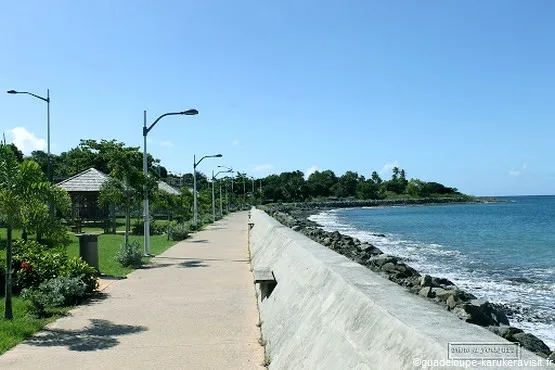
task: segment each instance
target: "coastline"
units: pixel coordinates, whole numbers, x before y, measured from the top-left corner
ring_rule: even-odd
[[[482,300],[458,287],[452,282],[445,278],[422,274],[404,262],[402,258],[384,253],[374,245],[340,233],[324,231],[318,223],[308,219],[312,215],[338,208],[356,208],[360,207],[428,205],[452,203],[475,203],[504,202],[504,200],[456,199],[452,198],[440,199],[373,201],[352,201],[297,203],[261,206],[260,208],[284,225],[341,254],[379,274],[383,277],[404,287],[410,292],[431,300],[454,314],[463,321],[484,327],[507,340],[518,343],[523,347],[545,358],[555,359],[555,351],[551,349],[538,337],[519,328],[511,325],[506,315],[512,312],[508,307]]]

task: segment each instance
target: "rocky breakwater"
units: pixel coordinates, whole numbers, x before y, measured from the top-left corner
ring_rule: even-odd
[[[328,232],[321,229],[315,222],[308,220],[307,216],[315,213],[316,208],[301,208],[297,206],[289,207],[282,205],[278,207],[261,207],[267,213],[284,225],[341,254],[381,275],[385,278],[405,287],[411,292],[431,300],[448,310],[464,321],[488,328],[492,332],[510,341],[514,342],[544,358],[549,358],[555,361],[555,353],[539,338],[518,328],[511,326],[504,306],[494,304],[484,300],[480,300],[475,296],[461,289],[448,279],[422,274],[395,256],[385,254],[379,249],[371,244],[338,232]]]

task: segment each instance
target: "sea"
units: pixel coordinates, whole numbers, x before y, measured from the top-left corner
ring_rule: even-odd
[[[496,197],[503,202],[463,204],[349,208],[327,211],[309,217],[328,231],[337,231],[373,244],[385,253],[402,257],[405,262],[422,273],[448,278],[458,286],[481,299],[504,304],[517,312],[508,318],[512,325],[534,334],[545,342],[551,349],[555,349],[555,196],[517,196],[513,197]]]

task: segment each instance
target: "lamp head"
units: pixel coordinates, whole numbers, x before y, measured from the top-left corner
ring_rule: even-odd
[[[219,158],[224,156],[222,154],[218,154],[213,157],[215,157]]]
[[[7,93],[10,94],[16,94],[19,93],[15,90],[8,90]]]
[[[198,110],[194,109],[188,109],[190,110],[183,111],[182,114],[187,115],[196,115],[198,114]]]

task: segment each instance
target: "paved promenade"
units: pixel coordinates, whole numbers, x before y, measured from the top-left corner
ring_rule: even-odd
[[[102,298],[95,302],[72,310],[69,316],[59,319],[38,335],[0,356],[0,369],[234,369],[262,369],[263,349],[259,344],[258,314],[247,249],[247,211],[230,216],[197,233],[191,238],[179,243],[154,259],[152,265],[131,273],[126,279],[113,282],[104,289]]]

